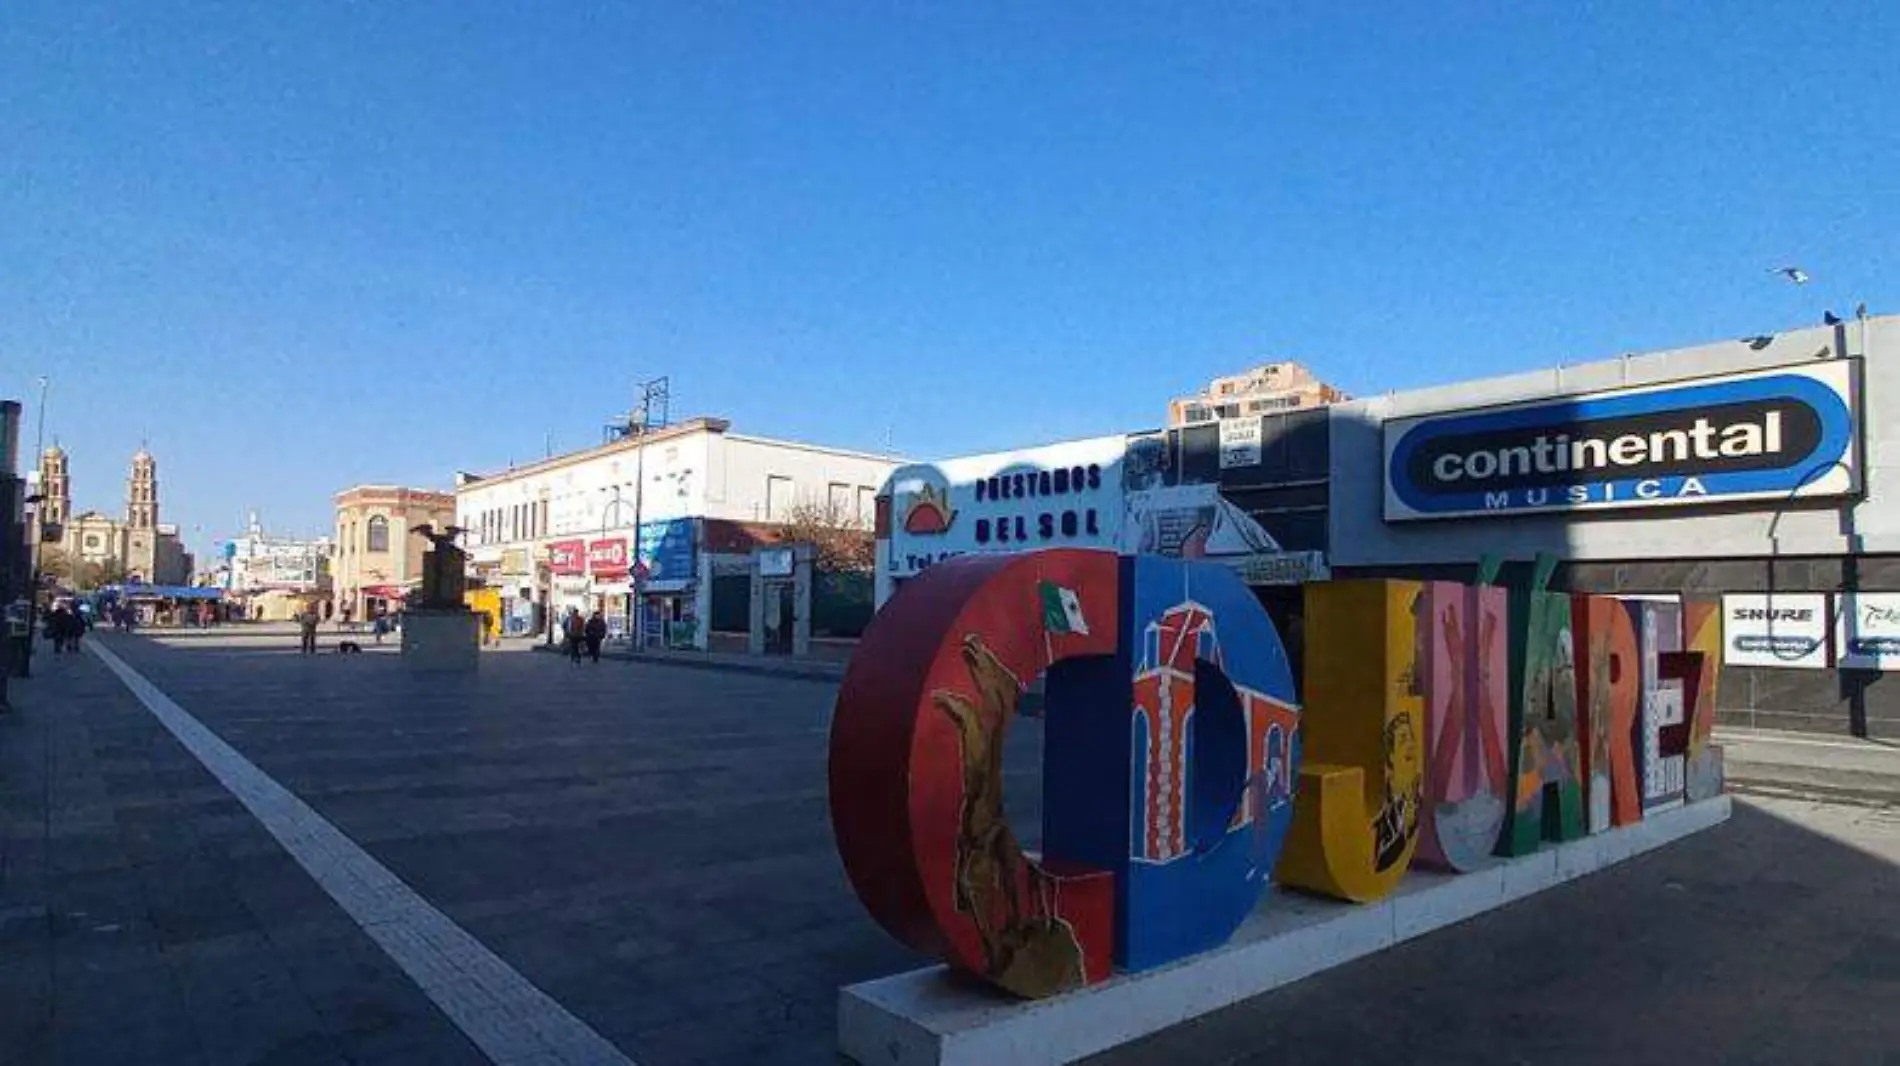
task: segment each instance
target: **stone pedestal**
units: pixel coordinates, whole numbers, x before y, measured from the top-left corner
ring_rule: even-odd
[[[448,673],[474,673],[479,663],[479,616],[466,609],[439,610],[412,608],[404,612],[401,633],[401,649],[405,664],[411,672]]]

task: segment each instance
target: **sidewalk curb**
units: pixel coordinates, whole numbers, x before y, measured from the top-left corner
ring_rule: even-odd
[[[1728,780],[1740,784],[1768,783],[1782,787],[1891,796],[1900,800],[1900,775],[1888,774],[1859,770],[1771,761],[1725,760],[1725,775]]]
[[[751,662],[724,658],[714,659],[685,654],[658,654],[603,650],[602,658],[619,661],[711,671],[717,671],[802,680],[836,682],[843,678],[846,664],[823,662],[777,661]],[[557,646],[535,644],[534,652],[559,654],[562,650]]]

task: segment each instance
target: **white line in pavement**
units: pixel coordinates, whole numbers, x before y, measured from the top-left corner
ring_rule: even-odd
[[[626,1056],[429,903],[322,816],[220,738],[120,658],[95,640],[84,645],[121,679],[133,694],[263,825],[280,844],[496,1066],[634,1066]]]

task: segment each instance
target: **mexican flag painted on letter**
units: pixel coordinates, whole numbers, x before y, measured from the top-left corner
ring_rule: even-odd
[[[1086,636],[1090,631],[1083,616],[1079,599],[1075,591],[1048,581],[1041,581],[1039,587],[1044,626],[1048,633],[1058,635],[1074,633]]]

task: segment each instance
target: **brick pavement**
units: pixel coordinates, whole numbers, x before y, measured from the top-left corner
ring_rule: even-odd
[[[868,921],[838,869],[825,816],[824,749],[831,685],[625,662],[576,667],[552,656],[488,654],[479,678],[424,687],[391,655],[297,657],[288,634],[240,633],[106,637],[128,662],[514,968],[639,1063],[833,1063],[835,988],[920,963]],[[1462,1063],[1892,1061],[1900,1020],[1872,1005],[1899,1001],[1900,829],[1836,808],[1742,806],[1729,826],[1610,872],[1111,1054],[1104,1063],[1458,1061]],[[0,720],[0,1063],[480,1063],[482,1055],[217,782],[93,658],[43,657],[18,713]],[[1012,751],[1011,820],[1034,822],[1034,735],[1025,731]]]
[[[1887,809],[1780,799],[1738,800],[1731,822],[1612,869],[1088,1060],[1090,1066],[1457,1062],[1461,1066],[1638,1066],[1834,1064],[1900,1065],[1900,899],[1900,814]]]
[[[836,987],[920,962],[877,930],[851,896],[831,845],[825,810],[824,754],[829,685],[623,663],[575,666],[550,656],[490,653],[479,678],[426,687],[405,674],[395,654],[299,657],[282,634],[243,632],[105,638],[131,665],[533,982],[641,1063],[832,1061]],[[156,922],[177,911],[205,936],[252,935],[252,967],[272,964],[292,977],[330,953],[374,968],[379,987],[404,990],[404,1002],[333,1018],[309,1006],[306,1033],[335,1056],[309,1061],[412,1062],[419,1046],[446,1062],[475,1058],[466,1043],[203,770],[90,657],[61,659],[27,701],[16,728],[64,736],[90,792],[58,791],[51,807],[98,820],[96,839],[54,841],[62,849],[86,847],[124,871],[126,913],[159,896]],[[312,908],[340,949],[302,926],[280,929],[289,907]],[[29,742],[0,733],[21,780],[35,775]],[[156,768],[141,793],[122,772],[130,748]],[[103,1062],[78,1044],[41,1044],[61,1062]],[[244,879],[222,878],[230,848],[244,848]],[[164,1025],[182,1041],[199,1025],[186,1013]],[[382,1021],[425,1034],[396,1048]],[[151,950],[155,969],[177,969],[161,941]],[[298,1002],[296,980],[285,981],[282,1014]],[[137,850],[150,837],[172,849],[155,857]],[[312,981],[326,988],[342,983],[320,972]],[[254,1061],[206,1053],[202,1061]],[[393,1047],[381,1060],[372,1039]],[[1033,793],[1017,803],[1033,814]]]
[[[418,1062],[480,1063],[482,1058],[213,778],[89,655],[39,657],[35,680],[21,687],[20,711],[0,720],[0,1050],[0,1062],[113,1064]]]

